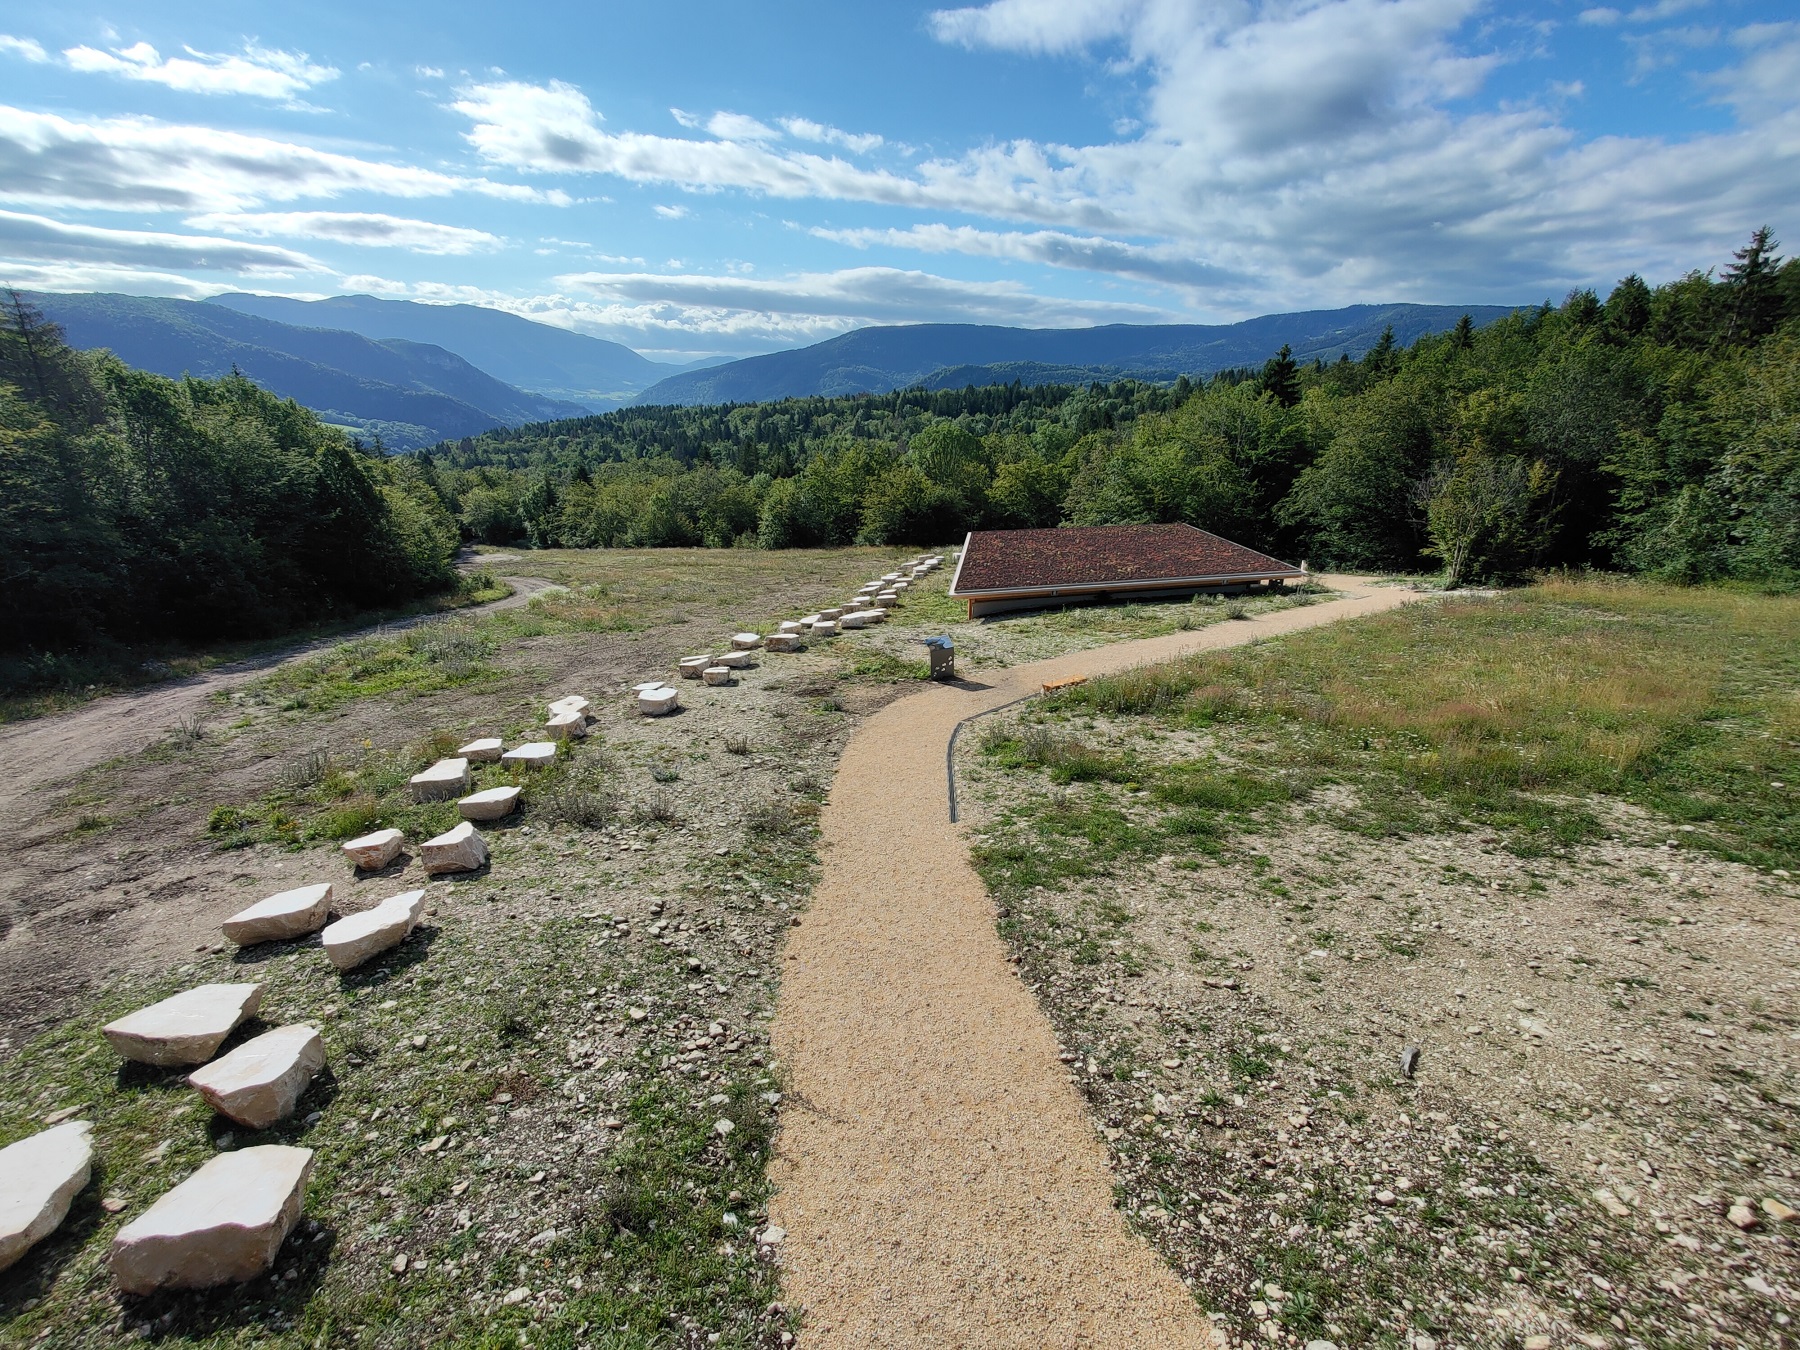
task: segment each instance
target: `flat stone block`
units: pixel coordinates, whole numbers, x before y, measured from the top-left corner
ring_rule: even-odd
[[[332,883],[326,882],[286,891],[270,897],[241,911],[223,922],[222,931],[226,937],[240,947],[267,941],[289,939],[315,931],[325,924],[335,893]]]
[[[761,646],[763,641],[760,635],[750,632],[740,632],[732,636],[731,644],[734,649],[741,651],[749,651],[754,650]]]
[[[224,1040],[259,1007],[267,985],[261,983],[201,985],[124,1016],[102,1028],[102,1034],[125,1059],[160,1066],[195,1065],[210,1060]]]
[[[457,755],[474,762],[498,762],[504,750],[503,741],[499,738],[483,738],[471,742],[459,748]]]
[[[577,695],[562,697],[548,705],[548,714],[553,718],[561,714],[571,712],[585,715],[589,714],[591,706],[587,698]]]
[[[835,621],[843,615],[847,607],[843,606],[835,606],[820,610],[820,620]]]
[[[439,760],[429,768],[413,776],[408,783],[416,801],[441,800],[467,792],[471,784],[469,765],[467,758],[456,757]]]
[[[777,631],[782,634],[795,634],[801,632],[805,626],[800,620],[784,620],[779,623]]]
[[[458,811],[465,821],[485,821],[503,818],[515,811],[522,789],[517,786],[503,786],[480,791],[458,800]]]
[[[581,739],[586,737],[588,733],[587,719],[584,714],[577,712],[565,712],[552,717],[546,724],[546,731],[555,739]]]
[[[705,683],[710,686],[724,686],[732,683],[732,672],[728,667],[714,665],[707,668],[702,672],[702,677]]]
[[[250,1280],[267,1271],[301,1213],[304,1186],[313,1164],[312,1149],[267,1144],[217,1155],[115,1235],[109,1258],[115,1282],[123,1292],[142,1295],[164,1288],[202,1288]]]
[[[770,636],[767,641],[767,649],[772,652],[793,652],[801,650],[802,642],[798,631],[792,632],[781,632]]]
[[[423,890],[412,890],[389,898],[372,908],[346,917],[327,927],[321,935],[322,947],[334,966],[341,971],[352,969],[378,954],[404,941],[414,928],[423,911],[425,894]]]
[[[92,1162],[91,1121],[66,1121],[0,1149],[0,1271],[16,1263],[31,1247],[54,1231],[64,1221],[73,1198],[89,1183]]]
[[[682,658],[678,663],[678,669],[681,676],[688,679],[700,679],[703,671],[714,663],[711,654]]]
[[[868,627],[884,621],[886,617],[885,613],[878,609],[863,609],[846,614],[839,622],[841,627],[847,629],[858,629]]]
[[[303,1092],[325,1062],[323,1043],[315,1028],[299,1024],[280,1027],[247,1041],[228,1054],[196,1070],[187,1080],[216,1112],[247,1128],[262,1130],[290,1115]]]
[[[896,605],[899,599],[898,594],[890,590],[878,593],[875,597],[875,606]]]
[[[424,843],[420,851],[424,868],[428,875],[473,871],[481,867],[488,860],[488,850],[484,840],[470,822],[464,821],[446,832]]]
[[[556,746],[552,741],[526,743],[502,754],[502,762],[532,768],[543,767],[553,762],[556,757]]]
[[[839,630],[839,624],[836,620],[822,619],[812,625],[810,631],[813,636],[822,637],[835,636]]]
[[[647,690],[639,695],[638,706],[640,713],[646,716],[661,716],[674,712],[679,706],[679,693],[676,689],[665,687],[659,689]]]
[[[375,871],[384,868],[400,854],[403,844],[403,833],[397,828],[388,828],[351,840],[342,845],[342,851],[355,867],[365,870]]]
[[[728,669],[744,669],[750,667],[753,663],[752,654],[748,651],[739,651],[725,652],[715,659],[715,666],[724,667]]]

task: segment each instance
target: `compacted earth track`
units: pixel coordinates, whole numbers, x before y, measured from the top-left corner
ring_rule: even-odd
[[[1390,609],[1413,597],[1348,578],[1330,578],[1341,599],[1241,622],[1090,650],[930,689],[892,704],[872,717],[848,744],[821,820],[823,872],[810,909],[788,944],[773,1040],[787,1079],[770,1220],[783,1230],[784,1291],[806,1309],[807,1344],[819,1346],[1211,1346],[1220,1339],[1187,1290],[1114,1209],[1107,1154],[1062,1063],[1052,1027],[1007,959],[988,897],[947,809],[946,748],[958,723],[1033,693],[1047,680],[1105,673]]]

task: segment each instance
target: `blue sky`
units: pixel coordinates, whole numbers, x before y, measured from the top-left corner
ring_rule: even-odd
[[[761,351],[818,340],[866,323],[946,321],[1062,326],[1117,322],[1207,322],[1363,301],[1524,302],[1639,271],[1654,281],[1719,262],[1764,222],[1800,249],[1800,26],[1790,6],[1722,0],[1651,0],[1643,5],[1483,4],[1475,0],[1008,0],[952,10],[905,3],[371,4],[118,6],[13,0],[0,20],[0,281],[31,287],[199,297],[230,289],[313,296],[350,292],[488,304],[620,341],[661,359]]]

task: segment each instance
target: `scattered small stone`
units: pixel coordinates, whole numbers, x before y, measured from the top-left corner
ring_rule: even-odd
[[[1413,1078],[1419,1064],[1422,1051],[1419,1045],[1409,1045],[1402,1051],[1400,1059],[1400,1067],[1403,1077],[1409,1079]]]
[[[1791,1223],[1800,1217],[1800,1213],[1776,1197],[1766,1197],[1761,1201],[1760,1210],[1771,1220],[1778,1223]]]
[[[1728,1208],[1727,1220],[1742,1231],[1750,1231],[1760,1227],[1760,1219],[1746,1198],[1739,1198]]]

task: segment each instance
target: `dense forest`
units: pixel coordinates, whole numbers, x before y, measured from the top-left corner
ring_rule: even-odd
[[[1444,570],[1452,581],[1505,578],[1542,565],[1595,565],[1690,581],[1736,577],[1788,584],[1800,579],[1800,262],[1782,263],[1763,229],[1717,274],[1698,271],[1656,289],[1629,275],[1605,298],[1581,289],[1563,301],[1398,346],[1386,339],[1357,361],[1297,365],[1284,350],[1263,368],[1161,387],[1128,381],[1080,388],[1001,386],[706,407],[648,407],[489,433],[417,455],[418,471],[470,540],[533,546],[762,546],[950,542],[971,528],[1184,520],[1314,566]]]
[[[252,636],[282,631],[304,622],[408,599],[448,585],[458,538],[456,522],[410,461],[375,459],[297,404],[278,399],[237,374],[216,380],[172,380],[128,367],[110,354],[73,351],[52,324],[14,292],[0,319],[0,680],[8,688],[53,682],[86,667],[65,658],[127,649],[131,644]]]

